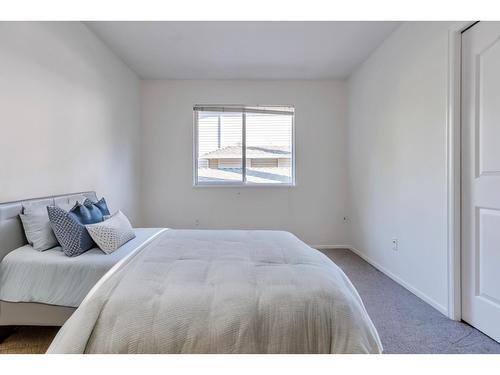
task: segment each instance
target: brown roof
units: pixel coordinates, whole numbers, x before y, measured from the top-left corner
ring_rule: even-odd
[[[260,147],[252,146],[246,148],[246,158],[290,158],[291,156],[290,147],[286,146],[262,146]],[[213,151],[211,151],[199,157],[205,159],[237,159],[242,157],[242,146],[229,146]]]

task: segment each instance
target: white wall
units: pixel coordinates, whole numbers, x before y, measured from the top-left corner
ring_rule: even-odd
[[[99,39],[80,22],[0,22],[0,201],[5,201],[86,190],[94,190],[107,198],[112,208],[120,208],[133,218],[137,218],[138,176],[140,164],[140,117],[139,80]]]
[[[448,46],[448,31],[452,23],[407,22],[398,28],[381,46],[349,79],[349,123],[348,127],[350,212],[351,220],[351,240],[354,248],[427,301],[443,312],[447,312],[447,212],[446,153]],[[391,240],[394,236],[399,239],[399,252],[391,250]]]
[[[345,228],[342,220],[346,209],[347,182],[345,132],[346,98],[345,83],[330,81],[142,81],[143,138],[142,183],[143,222],[146,226],[164,226],[176,228],[194,228],[198,219],[200,228],[246,228],[281,229],[291,231],[310,244],[319,245],[345,245],[347,240]],[[297,186],[292,188],[276,187],[248,187],[244,188],[214,187],[193,187],[193,116],[192,105],[204,103],[219,104],[292,104],[296,108],[296,174]]]

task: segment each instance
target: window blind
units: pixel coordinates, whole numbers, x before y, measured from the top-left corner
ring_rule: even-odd
[[[195,105],[193,108],[194,111],[211,112],[226,112],[249,113],[273,114],[288,115],[294,115],[294,107],[290,106],[250,106],[232,105],[228,106],[212,105]]]

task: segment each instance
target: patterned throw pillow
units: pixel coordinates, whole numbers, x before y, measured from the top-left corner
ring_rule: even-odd
[[[116,250],[124,244],[134,238],[135,238],[135,234],[129,221],[125,215],[120,210],[108,219],[103,222],[94,224],[87,225],[85,226],[92,238],[102,251],[109,254]]]
[[[57,239],[63,250],[64,254],[71,257],[79,255],[94,247],[94,243],[85,227],[78,219],[72,210],[77,207],[78,203],[70,212],[68,212],[61,208],[56,206],[48,206],[47,210],[51,226]]]

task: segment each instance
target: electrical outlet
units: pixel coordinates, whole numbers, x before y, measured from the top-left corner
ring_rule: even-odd
[[[349,223],[349,218],[346,216],[344,216],[343,219],[343,223],[345,224]]]
[[[392,238],[392,250],[394,251],[398,251],[399,247],[398,240],[397,238]]]
[[[195,227],[199,227],[199,219],[196,219],[195,222]]]

